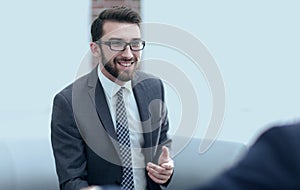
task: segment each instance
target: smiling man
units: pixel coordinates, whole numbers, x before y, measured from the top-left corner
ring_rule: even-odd
[[[57,94],[54,99],[51,126],[51,138],[60,188],[64,190],[75,190],[83,188],[91,189],[96,186],[114,185],[126,190],[160,189],[168,184],[173,172],[173,161],[169,155],[169,149],[171,142],[167,135],[169,127],[167,112],[164,101],[164,89],[161,80],[138,70],[145,43],[141,37],[140,25],[141,19],[137,13],[127,7],[116,7],[103,11],[93,23],[91,29],[92,41],[90,45],[90,49],[98,64],[90,73],[77,80]]]

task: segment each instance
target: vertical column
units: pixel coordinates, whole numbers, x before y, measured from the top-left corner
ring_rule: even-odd
[[[106,8],[110,8],[114,6],[124,6],[129,7],[133,9],[139,13],[140,13],[140,1],[142,0],[92,0],[92,13],[91,18],[92,16],[92,21],[97,17],[102,10]]]

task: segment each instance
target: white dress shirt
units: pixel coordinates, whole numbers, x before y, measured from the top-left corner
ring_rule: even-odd
[[[127,114],[130,136],[132,159],[134,180],[135,190],[145,190],[146,188],[145,164],[145,159],[142,150],[141,145],[144,144],[143,132],[138,109],[132,88],[131,81],[127,81],[124,86],[125,88],[123,91],[123,96]],[[103,87],[105,95],[112,118],[115,129],[116,131],[116,108],[117,96],[116,94],[121,87],[103,75],[100,69],[100,66],[98,66],[98,76],[101,83]]]

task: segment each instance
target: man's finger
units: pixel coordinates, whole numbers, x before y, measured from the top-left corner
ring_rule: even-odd
[[[163,159],[167,161],[168,161],[170,157],[169,156],[169,149],[165,146],[163,146],[162,149],[162,155],[161,153],[162,159]]]
[[[160,164],[162,165],[160,166],[166,169],[169,170],[173,169],[174,165],[173,162],[169,162],[167,163]]]
[[[151,169],[159,173],[161,173],[165,171],[166,169],[160,166],[156,165],[152,163],[148,163],[147,166],[147,170]]]

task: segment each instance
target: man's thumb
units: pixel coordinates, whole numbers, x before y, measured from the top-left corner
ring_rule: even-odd
[[[165,146],[163,146],[162,149],[161,157],[162,161],[161,159],[162,163],[168,161],[170,159],[169,156],[169,149]]]

